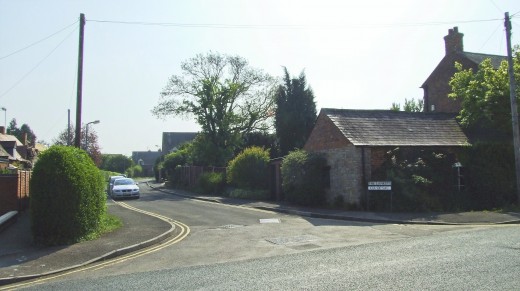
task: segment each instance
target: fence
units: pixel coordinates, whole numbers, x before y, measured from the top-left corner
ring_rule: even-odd
[[[0,175],[0,215],[14,210],[21,211],[26,210],[29,206],[29,201],[30,189],[29,184],[32,173],[31,171],[24,171],[20,170],[13,174],[4,174]]]

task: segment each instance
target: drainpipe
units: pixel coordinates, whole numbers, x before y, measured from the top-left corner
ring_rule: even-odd
[[[361,157],[362,175],[362,188],[366,198],[366,201],[367,205],[366,209],[368,212],[369,206],[369,201],[368,192],[366,189],[367,182],[366,178],[365,163],[365,147],[361,147]]]

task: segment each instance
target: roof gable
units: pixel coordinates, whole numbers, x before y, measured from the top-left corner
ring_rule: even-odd
[[[498,68],[503,60],[507,60],[506,56],[493,55],[467,52],[456,52],[444,56],[443,58],[428,77],[424,82],[420,88],[424,88],[431,79],[434,78],[440,74],[445,74],[448,67],[451,71],[455,72],[455,62],[465,63],[476,68],[481,63],[486,59],[490,59],[493,67],[496,69]],[[451,74],[446,78],[451,79],[452,75]],[[467,67],[463,68],[467,70]]]
[[[183,143],[188,142],[194,139],[198,133],[194,132],[163,132],[162,145],[162,151],[167,154]]]
[[[327,115],[330,119],[349,141],[356,146],[460,146],[468,144],[468,140],[455,119],[455,114],[439,113],[416,113],[386,110],[357,110],[335,109],[322,109],[322,112]]]

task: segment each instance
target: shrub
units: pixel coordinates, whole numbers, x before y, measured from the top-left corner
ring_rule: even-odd
[[[477,143],[469,147],[461,162],[465,167],[465,180],[467,191],[471,198],[469,202],[473,202],[473,209],[490,209],[507,206],[515,203],[516,197],[516,183],[513,145],[505,143]]]
[[[134,165],[126,170],[125,173],[126,176],[131,178],[138,177],[142,176],[143,172],[142,166],[140,165]]]
[[[181,181],[177,181],[178,175],[176,175],[177,167],[182,166],[186,164],[189,156],[188,150],[186,147],[181,149],[174,152],[168,154],[164,157],[164,161],[162,162],[160,167],[163,168],[167,179],[174,185],[178,184]]]
[[[439,150],[429,149],[395,148],[387,153],[386,160],[379,172],[375,174],[373,178],[392,181],[393,203],[393,210],[400,211],[438,211],[459,210],[460,205],[456,200],[460,195],[460,193],[456,193],[454,183],[454,175],[452,166],[455,162],[454,155]],[[375,210],[390,210],[390,193],[374,193],[382,191],[375,191],[371,193],[370,204],[370,209]]]
[[[41,154],[34,168],[30,184],[31,190],[30,200],[31,208],[31,228],[35,242],[50,245],[71,243],[80,241],[90,234],[99,231],[102,217],[106,212],[103,177],[87,153],[82,150],[73,147],[59,146],[53,146]]]
[[[198,180],[198,189],[201,193],[206,194],[212,194],[216,195],[222,192],[225,186],[225,177],[224,173],[206,172],[201,175]]]
[[[251,147],[246,149],[229,162],[227,170],[227,182],[230,184],[239,188],[248,189],[267,189],[268,185],[268,174],[269,152],[259,147]]]
[[[322,154],[316,153],[308,153],[302,150],[298,150],[289,153],[284,159],[281,167],[282,179],[282,186],[286,199],[290,202],[307,206],[315,206],[323,204],[326,200],[325,193],[326,182],[324,172],[326,169],[326,160]]]

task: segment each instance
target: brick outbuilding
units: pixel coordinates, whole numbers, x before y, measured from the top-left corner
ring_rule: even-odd
[[[330,203],[338,196],[342,196],[345,202],[359,205],[363,196],[366,192],[367,184],[371,179],[372,173],[382,165],[386,152],[397,147],[405,148],[409,147],[431,149],[441,148],[446,151],[456,152],[458,148],[468,145],[468,139],[457,122],[454,114],[444,113],[419,113],[385,110],[358,110],[336,109],[321,109],[314,128],[304,147],[306,151],[320,152],[325,154],[329,168],[330,187],[327,191],[327,198]]]

